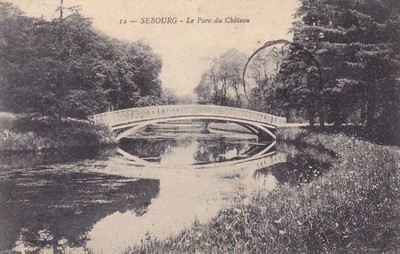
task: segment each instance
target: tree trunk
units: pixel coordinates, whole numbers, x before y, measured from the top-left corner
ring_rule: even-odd
[[[365,113],[366,118],[365,125],[367,128],[372,127],[373,123],[373,119],[375,115],[376,107],[376,103],[375,98],[374,89],[372,89],[372,85],[368,85],[366,91],[366,115]]]
[[[360,122],[363,126],[366,122],[366,120],[367,116],[366,118],[367,106],[367,102],[363,102],[362,105],[361,110],[360,121]]]
[[[372,99],[367,103],[366,112],[366,127],[371,127],[373,124],[373,120],[375,113],[375,103],[374,99]]]
[[[323,104],[321,103],[323,105],[321,105],[319,118],[320,122],[320,126],[323,127],[325,126],[325,109]]]
[[[287,122],[290,123],[291,121],[291,112],[289,108],[288,108],[284,110],[284,112]]]
[[[312,127],[312,129],[315,125],[315,110],[313,102],[309,107],[308,110],[308,114],[310,127]]]

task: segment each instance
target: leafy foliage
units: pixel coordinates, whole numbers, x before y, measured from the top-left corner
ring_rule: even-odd
[[[194,91],[196,93],[200,103],[205,104],[211,103],[213,104],[239,107],[243,105],[244,88],[242,78],[243,69],[246,61],[247,60],[245,55],[235,49],[231,49],[214,60],[210,69],[204,72],[202,76],[199,84]]]
[[[143,96],[151,95],[161,97],[161,83],[158,77],[161,70],[162,63],[160,56],[154,54],[148,42],[142,40],[132,43],[127,43],[113,40],[102,35],[93,29],[90,21],[77,12],[65,17],[61,15],[60,19],[47,20],[27,17],[18,9],[7,3],[0,3],[0,110],[18,113],[31,113],[38,112],[50,116],[83,118],[90,114],[101,112],[107,109],[120,109],[138,106],[137,101]]]
[[[9,120],[0,126],[0,152],[10,152],[33,151],[56,148],[60,149],[69,148],[77,148],[81,147],[90,148],[106,146],[115,146],[116,142],[114,135],[106,126],[98,125],[89,122],[85,120],[81,120],[70,118],[64,118],[60,119],[53,117],[44,116],[39,114],[31,114],[29,115],[3,115],[0,120]]]
[[[297,118],[304,118],[304,112],[305,110],[312,126],[314,124],[315,108],[318,102],[319,93],[321,89],[319,64],[311,54],[305,49],[299,45],[282,40],[266,46],[258,51],[250,60],[246,71],[247,81],[250,92],[250,108],[255,110],[267,112],[278,115],[284,115],[290,123]]]
[[[277,114],[283,114],[291,120],[292,114],[299,115],[305,112],[312,126],[318,117],[322,126],[326,121],[338,125],[350,122],[366,126],[368,132],[381,134],[381,142],[391,143],[400,142],[400,134],[399,129],[400,117],[400,3],[396,0],[363,0],[353,1],[331,0],[302,0],[301,5],[296,14],[297,21],[293,25],[292,31],[294,36],[292,46],[288,47],[287,54],[282,61],[276,78],[264,77],[258,80],[257,86],[251,91],[252,108]],[[266,66],[258,66],[260,70],[267,70]],[[311,61],[310,55],[316,61]]]
[[[322,77],[323,89],[321,95],[326,112],[320,111],[320,117],[324,118],[326,113],[327,120],[337,125],[350,121],[363,124],[373,132],[378,131],[382,133],[382,142],[386,137],[390,139],[400,135],[394,126],[398,126],[399,122],[400,102],[399,63],[400,49],[400,5],[398,1],[392,0],[377,1],[373,0],[350,1],[328,0],[304,0],[297,13],[300,20],[293,25],[294,41],[309,51],[317,58],[322,70]]]

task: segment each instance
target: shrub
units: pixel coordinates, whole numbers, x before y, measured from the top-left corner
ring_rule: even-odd
[[[4,131],[0,131],[0,151],[4,151],[8,152],[13,151],[19,151],[36,150],[40,149],[44,146],[45,142],[44,140],[32,132],[22,133],[17,133],[7,130],[2,130]]]
[[[35,150],[50,148],[87,147],[97,147],[102,146],[115,145],[116,141],[112,131],[105,126],[94,124],[88,121],[69,118],[62,119],[35,114],[29,115],[21,115],[13,120],[11,131],[8,130],[3,132],[0,141],[0,151]]]

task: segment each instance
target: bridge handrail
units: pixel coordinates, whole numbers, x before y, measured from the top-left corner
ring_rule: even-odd
[[[94,122],[110,125],[126,122],[132,119],[142,119],[144,120],[149,118],[183,116],[196,114],[201,115],[225,116],[243,119],[265,123],[266,122],[275,125],[281,125],[286,123],[286,118],[276,116],[269,114],[243,109],[224,106],[210,105],[162,105],[160,106],[153,106],[132,108],[113,111],[93,115],[91,118]]]

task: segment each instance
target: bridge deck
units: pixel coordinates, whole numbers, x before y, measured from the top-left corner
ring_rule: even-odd
[[[108,112],[103,113],[92,116],[92,120],[97,123],[102,123],[111,126],[123,125],[128,123],[158,119],[170,119],[187,116],[203,116],[218,117],[222,119],[239,119],[247,121],[269,124],[275,126],[280,126],[285,124],[286,120],[285,118],[263,113],[244,109],[212,105],[163,105],[161,106],[154,106],[133,108]]]

